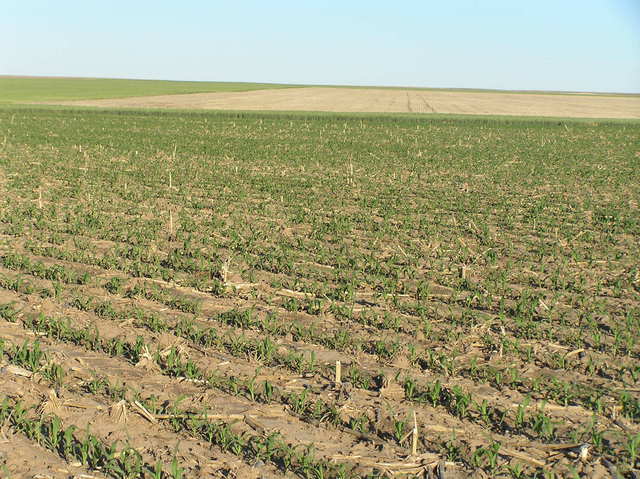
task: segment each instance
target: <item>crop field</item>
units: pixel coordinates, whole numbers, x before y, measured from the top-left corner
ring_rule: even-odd
[[[248,89],[244,91],[221,91],[178,95],[171,94],[97,100],[81,99],[70,101],[54,101],[48,103],[90,107],[232,110],[340,112],[435,114],[524,116],[530,117],[640,119],[640,95],[575,94],[523,92],[469,91],[426,89],[322,87],[299,87],[293,88]]]
[[[468,478],[638,478],[640,463],[640,123],[432,119],[306,115],[53,110],[6,107],[0,110],[0,472],[3,477],[232,478],[298,477],[311,479],[373,477]]]
[[[632,94],[480,90],[384,87],[321,86],[231,82],[199,82],[82,78],[0,77],[0,104],[17,104],[34,103],[69,106],[73,107],[190,110],[224,110],[249,111],[372,113],[396,113],[433,116],[444,115],[475,115],[529,117],[622,119],[640,119],[640,95]]]
[[[117,98],[139,97],[147,95],[167,95],[220,92],[241,92],[259,89],[264,90],[279,88],[292,88],[292,85],[233,82],[202,82],[147,80],[113,79],[93,78],[38,77],[0,76],[0,103],[13,103],[102,99]]]

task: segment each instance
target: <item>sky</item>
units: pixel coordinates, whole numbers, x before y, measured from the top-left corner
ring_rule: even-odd
[[[640,93],[640,0],[399,0],[395,2],[372,0],[282,0],[261,1],[171,0],[0,0],[0,74],[287,83],[302,84],[375,85],[428,87],[623,92]]]

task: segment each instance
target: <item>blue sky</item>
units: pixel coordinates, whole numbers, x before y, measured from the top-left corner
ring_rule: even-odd
[[[640,0],[545,0],[353,1],[228,1],[108,0],[1,0],[0,19],[0,74],[47,75],[194,80],[444,87],[640,92]]]

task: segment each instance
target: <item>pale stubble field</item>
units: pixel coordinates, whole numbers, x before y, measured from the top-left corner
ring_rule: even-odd
[[[623,95],[518,93],[514,92],[480,92],[437,90],[324,87],[305,87],[231,92],[194,93],[94,100],[77,100],[57,103],[73,105],[104,107],[236,110],[301,111],[383,113],[427,113],[559,117],[582,118],[640,118],[640,97]]]

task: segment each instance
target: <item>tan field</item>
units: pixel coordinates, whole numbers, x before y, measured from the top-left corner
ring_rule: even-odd
[[[586,94],[557,94],[478,92],[329,87],[307,87],[275,90],[259,90],[244,92],[225,92],[151,96],[113,99],[57,102],[72,105],[107,107],[131,107],[187,109],[298,111],[390,113],[429,113],[569,117],[600,118],[640,118],[640,96],[610,96]]]

